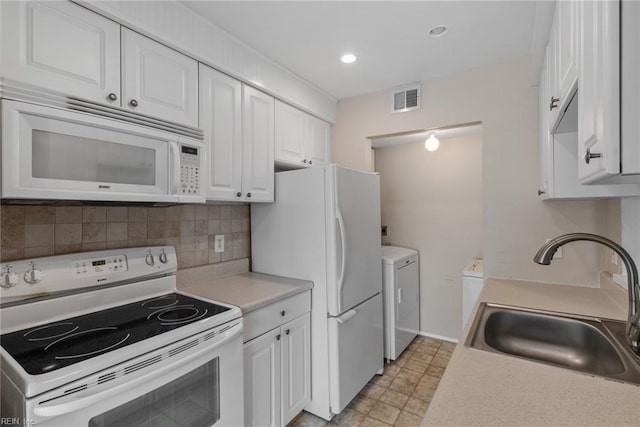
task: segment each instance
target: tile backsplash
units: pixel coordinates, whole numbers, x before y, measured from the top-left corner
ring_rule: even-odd
[[[179,268],[184,268],[250,257],[250,213],[248,205],[183,205],[164,207],[84,206],[14,205],[4,205],[0,207],[1,262],[85,251],[157,245],[170,245],[176,248]],[[225,245],[224,252],[214,253],[214,235],[224,234]]]

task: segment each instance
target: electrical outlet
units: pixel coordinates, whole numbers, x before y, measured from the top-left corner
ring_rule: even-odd
[[[214,238],[214,252],[217,253],[224,252],[224,235],[215,235]]]
[[[563,255],[563,248],[561,247],[559,247],[556,251],[552,259],[556,260],[558,259],[562,259]],[[545,243],[549,243],[552,239],[551,238],[547,238],[545,241]]]

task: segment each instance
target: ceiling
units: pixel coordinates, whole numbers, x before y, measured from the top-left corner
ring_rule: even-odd
[[[430,79],[530,55],[538,67],[541,62],[553,13],[553,1],[448,1],[184,1],[187,6],[208,20],[338,99],[391,88],[403,84]],[[427,34],[431,27],[445,24],[449,31],[441,38],[431,38]],[[359,58],[354,64],[342,64],[339,57],[348,52],[353,53]]]

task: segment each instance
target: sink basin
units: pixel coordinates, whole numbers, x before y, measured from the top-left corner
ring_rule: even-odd
[[[467,346],[491,352],[505,354],[538,362],[632,383],[640,384],[640,366],[638,357],[627,348],[620,339],[623,335],[625,322],[562,314],[493,304],[482,303],[480,306],[466,342]]]

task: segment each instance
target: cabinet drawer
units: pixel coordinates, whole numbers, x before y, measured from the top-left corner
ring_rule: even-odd
[[[276,328],[289,321],[296,318],[305,313],[310,311],[311,307],[311,291],[309,290],[250,312],[244,318],[244,343],[272,329]]]

